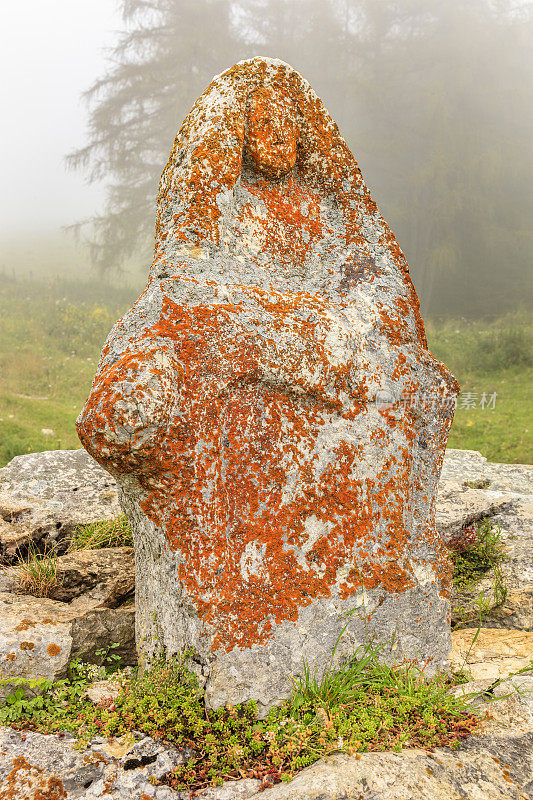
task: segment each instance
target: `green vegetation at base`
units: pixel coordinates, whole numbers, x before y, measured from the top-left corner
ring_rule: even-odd
[[[80,447],[74,423],[89,392],[101,348],[112,326],[133,303],[138,294],[136,289],[119,287],[96,280],[70,281],[65,278],[41,279],[27,277],[19,279],[4,273],[0,288],[0,467],[17,455],[37,451]],[[489,460],[519,463],[533,463],[531,426],[533,399],[530,388],[533,382],[533,324],[524,315],[510,315],[494,323],[452,321],[427,325],[430,350],[451,369],[461,384],[463,399],[467,391],[475,396],[475,408],[462,408],[460,399],[449,441],[449,447],[480,450]],[[488,407],[490,396],[495,395],[495,408]]]
[[[117,670],[118,664],[106,653],[108,671],[121,687],[118,697],[94,705],[85,696],[88,680],[95,679],[95,667],[76,662],[70,667],[71,678],[53,683],[46,681],[40,683],[38,697],[31,697],[20,685],[0,709],[0,722],[22,730],[35,730],[47,733],[69,731],[79,737],[80,745],[98,735],[117,738],[135,730],[192,751],[192,759],[174,769],[165,781],[174,788],[191,791],[242,777],[260,777],[264,787],[290,778],[301,769],[326,755],[340,750],[349,753],[417,747],[456,746],[479,726],[480,719],[464,699],[456,699],[449,691],[452,683],[445,674],[428,679],[419,667],[407,664],[393,668],[380,663],[377,650],[368,645],[338,669],[327,668],[319,679],[305,670],[288,701],[271,711],[265,720],[258,720],[255,702],[214,711],[207,709],[195,674],[188,668],[186,659],[175,657],[155,662],[143,672]]]

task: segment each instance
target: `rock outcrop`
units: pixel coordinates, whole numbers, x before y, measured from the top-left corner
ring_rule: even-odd
[[[533,800],[533,670],[495,684],[517,669],[527,669],[533,658],[530,581],[533,552],[533,529],[530,514],[533,491],[533,471],[529,466],[490,464],[477,453],[449,450],[445,456],[437,516],[450,537],[471,521],[472,505],[464,502],[467,491],[480,492],[478,510],[500,524],[509,560],[502,567],[511,586],[507,603],[486,615],[476,640],[476,628],[458,629],[452,635],[451,665],[455,669],[467,668],[474,679],[453,692],[469,696],[480,713],[489,715],[481,731],[465,740],[454,752],[448,750],[363,753],[358,757],[340,753],[319,761],[297,775],[293,781],[259,792],[259,781],[249,778],[204,791],[199,800],[336,800],[361,797],[365,800],[448,800]],[[0,800],[35,800],[36,793],[60,800],[103,797],[107,800],[188,800],[188,796],[156,783],[189,754],[137,734],[113,742],[98,738],[79,751],[73,738],[14,731],[4,727],[0,731]],[[132,604],[122,609],[97,609],[84,622],[81,608],[78,621],[73,618],[78,598],[66,602],[0,593],[0,673],[5,677],[7,667],[13,677],[63,677],[70,657],[90,657],[90,651],[123,640],[134,658]],[[119,548],[114,572],[107,552],[87,551],[76,555],[67,572],[83,597],[85,587],[96,602],[95,593],[131,569],[131,548]],[[113,694],[114,689],[109,682],[91,686],[94,703]],[[48,462],[47,453],[20,457],[19,467],[27,460],[38,468],[39,457]],[[109,480],[106,473],[93,463],[99,486]],[[112,624],[105,616],[119,611],[122,616]],[[63,509],[49,508],[50,522]],[[466,482],[486,485],[482,490],[466,486]],[[89,515],[96,513],[89,503],[84,512]],[[3,697],[11,688],[8,681],[2,688]],[[70,554],[58,560],[69,566]],[[63,463],[58,452],[55,463]],[[101,575],[93,586],[94,574]]]
[[[0,558],[3,563],[16,560],[17,555],[25,552],[30,542],[60,552],[67,547],[69,538],[77,526],[117,517],[120,513],[115,479],[103,469],[83,450],[65,451],[59,450],[17,456],[5,467],[0,470]]]
[[[85,661],[99,661],[95,656],[97,650],[107,650],[111,644],[117,644],[114,654],[121,657],[126,665],[136,664],[134,629],[135,607],[133,601],[118,608],[104,608],[86,607],[79,610],[69,604],[48,599],[0,592],[0,701],[12,691],[11,679],[24,679],[31,680],[39,678],[55,680],[66,676],[69,662],[78,657]]]

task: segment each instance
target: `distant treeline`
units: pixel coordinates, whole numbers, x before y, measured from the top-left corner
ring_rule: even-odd
[[[94,261],[111,270],[136,257],[146,265],[153,242],[154,205],[158,180],[178,126],[211,77],[240,59],[262,54],[283,58],[303,73],[327,105],[359,162],[370,189],[407,255],[426,316],[494,317],[528,304],[531,298],[531,247],[533,224],[533,150],[532,123],[533,19],[531,3],[505,0],[122,0],[125,31],[111,55],[109,71],[86,94],[91,111],[88,145],[68,158],[71,166],[86,169],[91,178],[107,180],[108,201],[100,216],[89,222]]]

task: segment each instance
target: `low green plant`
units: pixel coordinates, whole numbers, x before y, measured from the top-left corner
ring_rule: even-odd
[[[496,569],[506,557],[502,547],[501,532],[499,525],[495,525],[488,519],[474,525],[463,528],[460,534],[450,540],[448,545],[454,566],[453,579],[454,585],[460,588],[467,588],[478,582],[490,569]],[[500,570],[498,592],[501,599],[503,589],[503,576]]]
[[[502,606],[508,597],[508,590],[503,573],[499,564],[496,564],[493,570],[494,575],[493,596],[493,608]]]
[[[493,482],[489,479],[479,479],[477,480],[471,480],[465,481],[465,486],[475,489],[487,489],[491,484]]]
[[[291,778],[296,772],[321,757],[339,750],[349,752],[420,747],[455,746],[479,725],[479,718],[466,703],[449,695],[450,679],[446,674],[427,679],[422,669],[410,663],[390,668],[378,661],[379,649],[368,645],[334,670],[330,664],[321,676],[314,676],[306,666],[301,678],[295,682],[291,697],[280,707],[272,709],[265,720],[258,720],[255,702],[208,712],[195,674],[188,667],[189,654],[154,662],[140,674],[125,671],[114,674],[122,683],[122,691],[116,699],[93,705],[85,695],[89,674],[80,662],[70,669],[71,678],[47,686],[38,703],[22,704],[18,700],[10,705],[9,722],[13,727],[50,732],[68,730],[77,735],[82,743],[97,735],[117,737],[135,730],[192,750],[192,758],[167,776],[167,783],[176,789],[193,791],[240,777],[260,778],[264,787]]]
[[[123,658],[116,652],[120,647],[120,643],[111,643],[110,645],[100,648],[93,652],[99,663],[84,662],[80,656],[71,661],[69,665],[69,675],[74,682],[85,682],[89,683],[104,680],[111,676],[115,677],[116,673],[130,674],[131,667],[122,668]]]
[[[57,556],[53,550],[46,550],[42,553],[38,552],[34,544],[30,543],[26,559],[13,568],[13,573],[17,582],[17,591],[22,594],[27,594],[40,597],[49,597],[61,584],[62,579],[58,572]]]
[[[95,651],[95,656],[100,660],[102,665],[108,674],[112,674],[120,670],[123,659],[116,651],[120,647],[120,643],[113,643],[108,646]]]
[[[13,691],[7,695],[4,703],[0,708],[0,724],[10,724],[27,716],[32,717],[37,709],[42,709],[45,703],[44,695],[52,688],[52,681],[45,679],[35,679],[27,680],[15,677],[0,680],[0,686],[9,686]]]
[[[121,515],[115,518],[77,527],[74,532],[70,541],[69,550],[94,549],[112,547],[118,547],[133,546],[133,538],[131,529],[128,521],[126,515]]]
[[[508,595],[508,590],[503,573],[499,565],[497,565],[492,569],[494,580],[491,592],[487,593],[485,589],[480,592],[473,600],[473,605],[468,609],[462,604],[453,608],[454,618],[452,625],[454,629],[471,626],[472,622],[479,617],[484,618],[490,615],[493,610],[503,605]]]

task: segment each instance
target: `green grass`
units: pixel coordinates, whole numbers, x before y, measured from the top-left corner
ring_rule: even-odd
[[[262,779],[263,787],[291,778],[298,771],[322,757],[340,750],[349,753],[420,747],[430,749],[439,746],[453,747],[479,727],[480,719],[464,699],[456,699],[449,693],[450,679],[443,674],[428,679],[420,668],[407,664],[391,668],[379,662],[378,651],[367,645],[337,670],[326,669],[320,679],[305,671],[286,703],[271,710],[266,720],[258,720],[254,703],[212,711],[206,709],[196,675],[189,670],[184,659],[176,657],[154,663],[142,673],[114,671],[114,678],[121,682],[122,690],[115,700],[94,706],[84,696],[89,674],[82,664],[75,663],[69,680],[42,683],[38,697],[28,697],[21,685],[0,709],[0,722],[21,729],[38,730],[47,733],[69,730],[85,742],[97,735],[117,737],[135,730],[193,751],[192,759],[172,772],[166,780],[175,789],[192,791],[242,777],[256,777]]]
[[[15,277],[9,268],[2,274],[0,269],[0,467],[17,455],[35,451],[76,448],[80,446],[74,423],[89,392],[101,348],[112,325],[127,310],[138,295],[138,288],[125,288],[95,280],[70,280],[65,277],[45,278]],[[480,450],[489,460],[520,463],[533,463],[533,441],[530,429],[533,412],[533,398],[530,387],[533,383],[533,324],[524,316],[512,315],[493,323],[454,321],[427,325],[430,350],[456,374],[464,392],[477,392],[477,407],[472,410],[458,407],[449,442],[450,447]],[[483,394],[497,394],[495,408],[482,410],[478,404]]]
[[[131,529],[125,514],[113,519],[99,522],[77,527],[73,535],[70,543],[69,550],[93,549],[113,547],[120,547],[133,546],[133,538]]]
[[[460,382],[461,392],[448,444],[452,448],[478,450],[491,461],[533,464],[533,394],[530,389],[533,384],[533,322],[528,316],[516,314],[491,322],[450,321],[426,326],[430,351],[448,366]],[[495,408],[481,408],[482,394],[488,397],[496,392]],[[475,409],[461,408],[467,392],[474,394]]]
[[[49,597],[60,585],[61,581],[58,575],[57,557],[54,551],[38,552],[35,546],[31,544],[26,557],[14,569],[17,585],[17,591],[22,594],[27,594],[39,597]]]
[[[35,451],[76,448],[80,446],[74,423],[89,392],[101,348],[112,325],[134,301],[136,294],[133,290],[116,288],[97,282],[70,282],[64,279],[17,281],[4,276],[0,289],[0,464],[4,466],[13,456]]]

